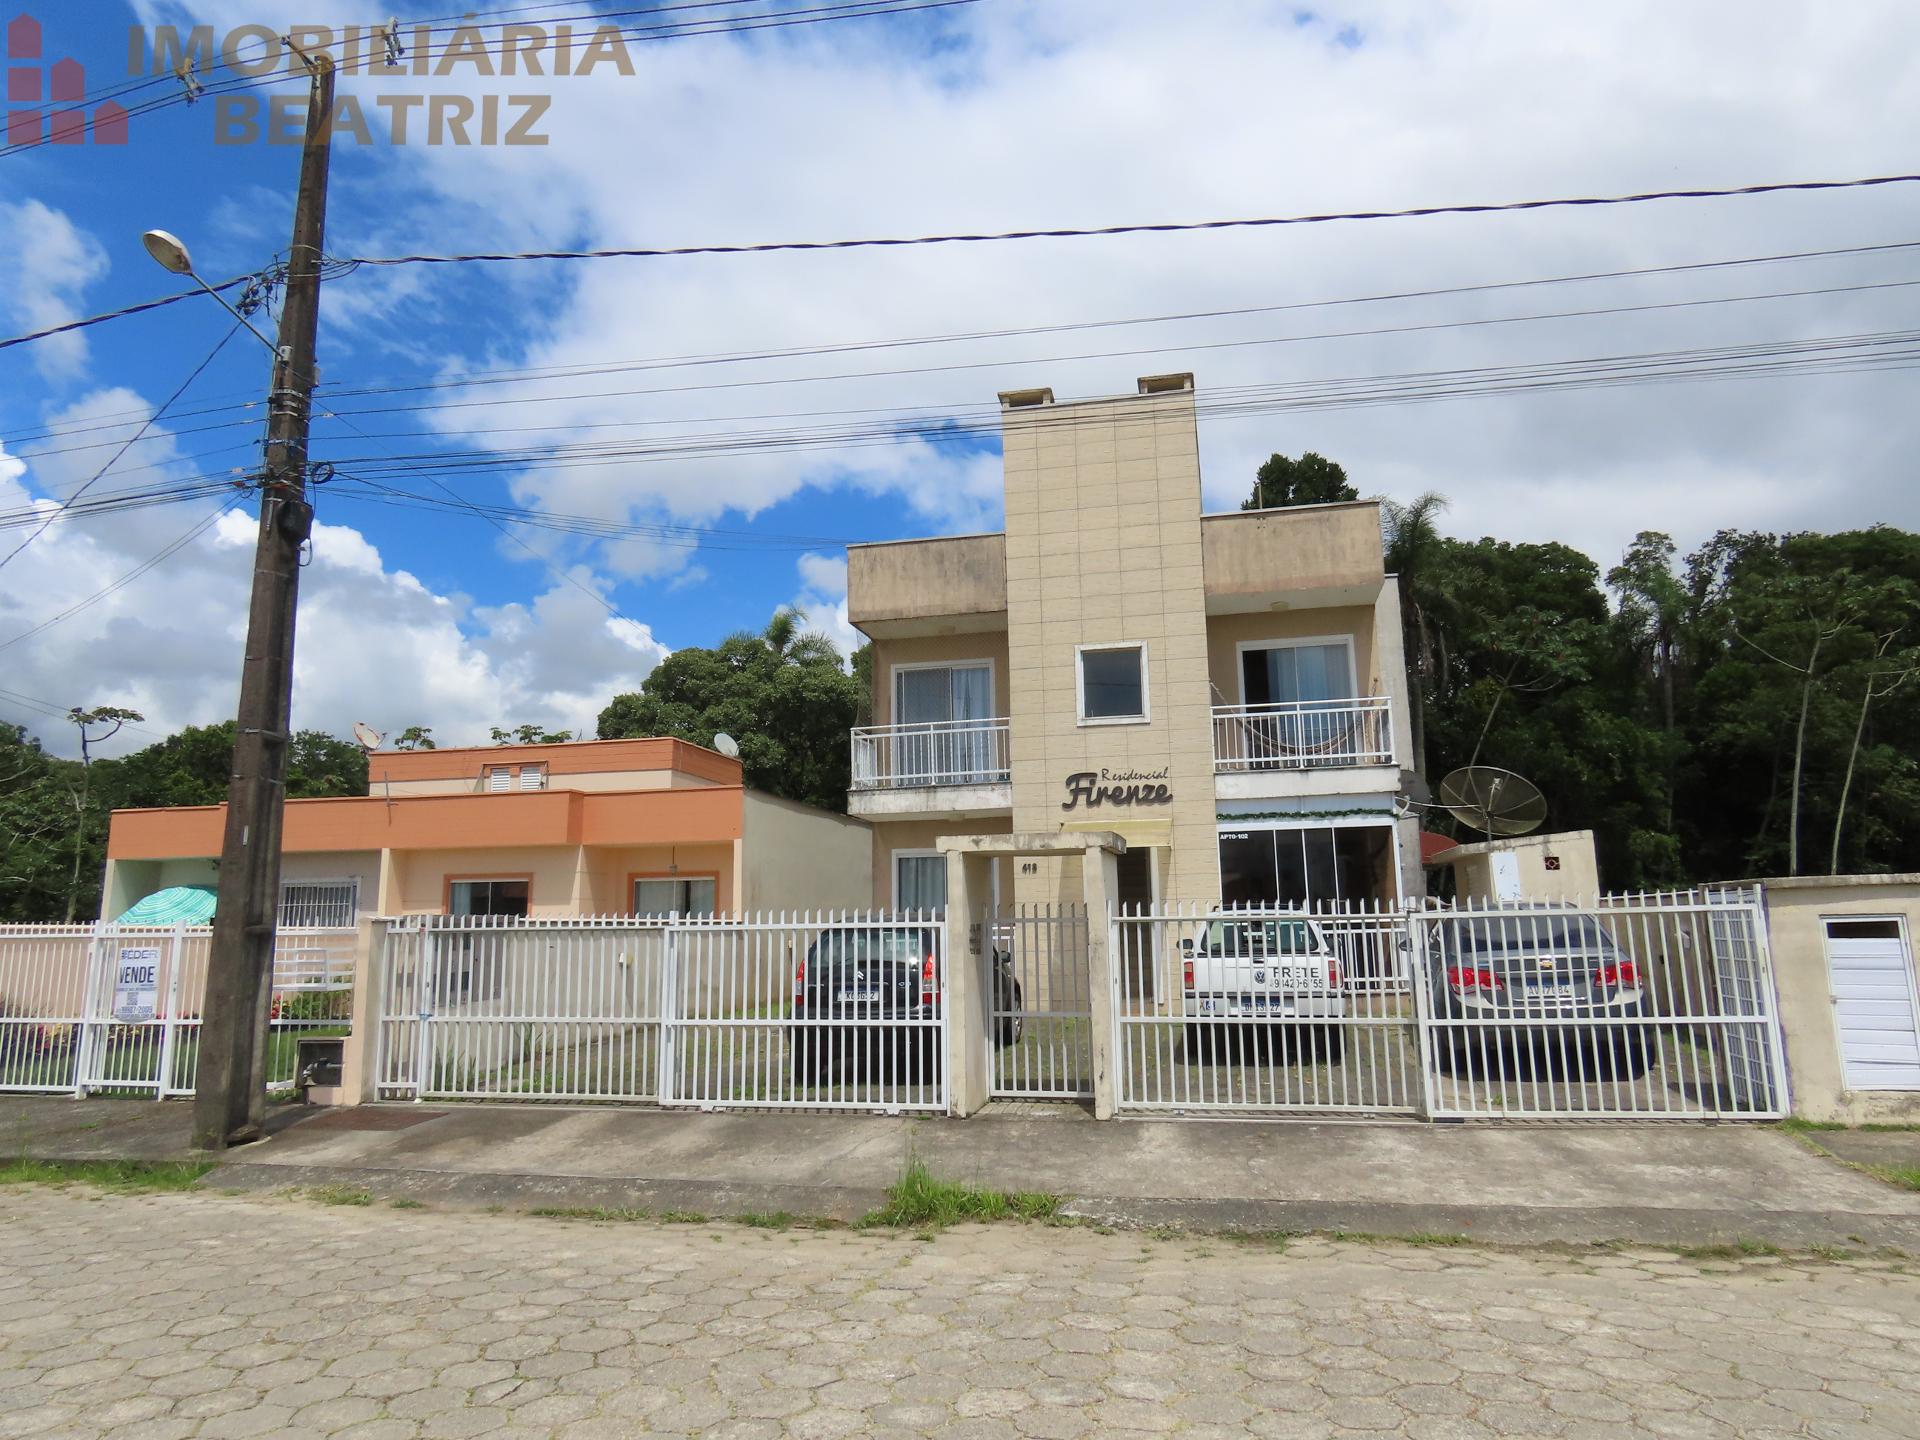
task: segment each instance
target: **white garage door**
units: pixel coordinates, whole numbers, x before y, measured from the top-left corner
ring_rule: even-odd
[[[1826,931],[1831,990],[1835,1004],[1846,1088],[1856,1090],[1920,1090],[1920,1002],[1916,998],[1913,967],[1902,925],[1895,919],[1827,920]]]

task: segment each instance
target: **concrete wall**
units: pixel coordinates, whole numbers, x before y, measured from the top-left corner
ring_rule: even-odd
[[[868,907],[874,890],[871,828],[864,822],[826,812],[750,790],[745,796],[744,871],[742,908],[748,911]]]
[[[1379,502],[1370,500],[1206,516],[1201,526],[1207,595],[1219,599],[1239,595],[1262,595],[1275,591],[1377,587],[1383,574]]]
[[[1452,867],[1459,899],[1498,900],[1495,855],[1512,854],[1517,866],[1520,898],[1527,900],[1566,900],[1591,902],[1602,892],[1592,831],[1585,830],[1530,835],[1459,846],[1435,858]],[[1549,868],[1549,861],[1557,861],[1557,868]]]
[[[179,857],[162,860],[109,860],[103,886],[100,919],[112,920],[142,898],[173,886],[215,886],[218,878],[217,859],[210,857]],[[381,855],[376,851],[282,855],[282,881],[358,881],[357,905],[361,914],[377,913],[380,890]]]
[[[880,639],[873,642],[874,654],[872,712],[874,725],[893,724],[894,666],[987,660],[991,664],[995,718],[1009,715],[1008,637],[1004,629],[961,634]]]
[[[1006,536],[990,534],[848,546],[849,621],[864,629],[877,623],[987,615],[1007,609],[1007,569]]]
[[[1198,452],[1192,390],[1003,410],[1009,658],[1012,689],[1014,830],[1058,834],[1068,822],[1165,818],[1173,843],[1164,894],[1176,900],[1216,900],[1219,894]],[[1077,718],[1077,645],[1135,641],[1146,645],[1150,719],[1142,723],[1082,725]],[[1068,775],[1104,770],[1166,773],[1170,804],[1062,811]],[[1018,901],[1079,901],[1078,864],[1050,857],[1015,886]]]
[[[1800,878],[1764,880],[1769,941],[1776,981],[1794,1112],[1810,1120],[1855,1123],[1920,1121],[1920,1091],[1849,1091],[1845,1084],[1827,960],[1824,921],[1830,918],[1903,917],[1909,944],[1909,965],[1914,964],[1913,947],[1920,942],[1920,874]]]

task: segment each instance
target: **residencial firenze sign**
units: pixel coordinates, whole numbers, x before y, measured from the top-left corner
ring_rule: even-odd
[[[1166,768],[1151,772],[1128,771],[1111,771],[1103,768],[1097,772],[1075,772],[1064,781],[1069,798],[1061,804],[1062,811],[1072,811],[1084,804],[1089,810],[1109,805],[1121,806],[1169,804],[1172,798],[1168,781],[1170,770]]]

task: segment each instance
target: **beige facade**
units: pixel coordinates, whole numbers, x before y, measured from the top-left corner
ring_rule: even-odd
[[[1769,939],[1795,1114],[1809,1120],[1855,1124],[1920,1121],[1920,1081],[1894,1071],[1891,1081],[1863,1073],[1859,1027],[1869,1027],[1875,1051],[1915,1053],[1915,1021],[1920,1018],[1920,970],[1916,969],[1915,948],[1920,939],[1920,874],[1801,877],[1763,881]],[[1836,940],[1853,927],[1879,932],[1892,964],[1882,967],[1872,988],[1876,1013],[1856,1014],[1858,989],[1835,977]]]
[[[893,904],[903,858],[928,856],[941,836],[1115,832],[1146,857],[1120,857],[1121,898],[1217,903],[1223,896],[1221,834],[1252,830],[1279,887],[1316,866],[1271,858],[1289,845],[1318,846],[1326,875],[1385,899],[1419,887],[1415,825],[1395,818],[1394,801],[1410,746],[1396,582],[1383,573],[1379,505],[1367,502],[1204,515],[1192,376],[1144,378],[1133,395],[1060,403],[1045,389],[1002,395],[1005,533],[851,547],[848,617],[874,641],[873,725],[855,733],[852,813],[873,822],[875,903]],[[1002,902],[1079,902],[1081,858],[1070,847],[1004,868]],[[1084,690],[1118,665],[1130,674],[1137,654],[1140,693],[1124,714],[1091,714]],[[1370,828],[1365,845],[1333,831]],[[1327,877],[1315,899],[1337,899]],[[1277,698],[1275,676],[1296,689]],[[954,676],[945,698],[936,675]]]

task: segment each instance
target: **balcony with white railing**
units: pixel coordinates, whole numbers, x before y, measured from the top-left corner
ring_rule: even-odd
[[[1396,766],[1390,701],[1385,695],[1344,699],[1214,707],[1213,714],[1215,769],[1217,775],[1243,775]]]
[[[849,812],[858,816],[902,816],[912,814],[990,813],[1011,808],[1010,757],[1010,723],[1006,718],[866,726],[853,730]]]

